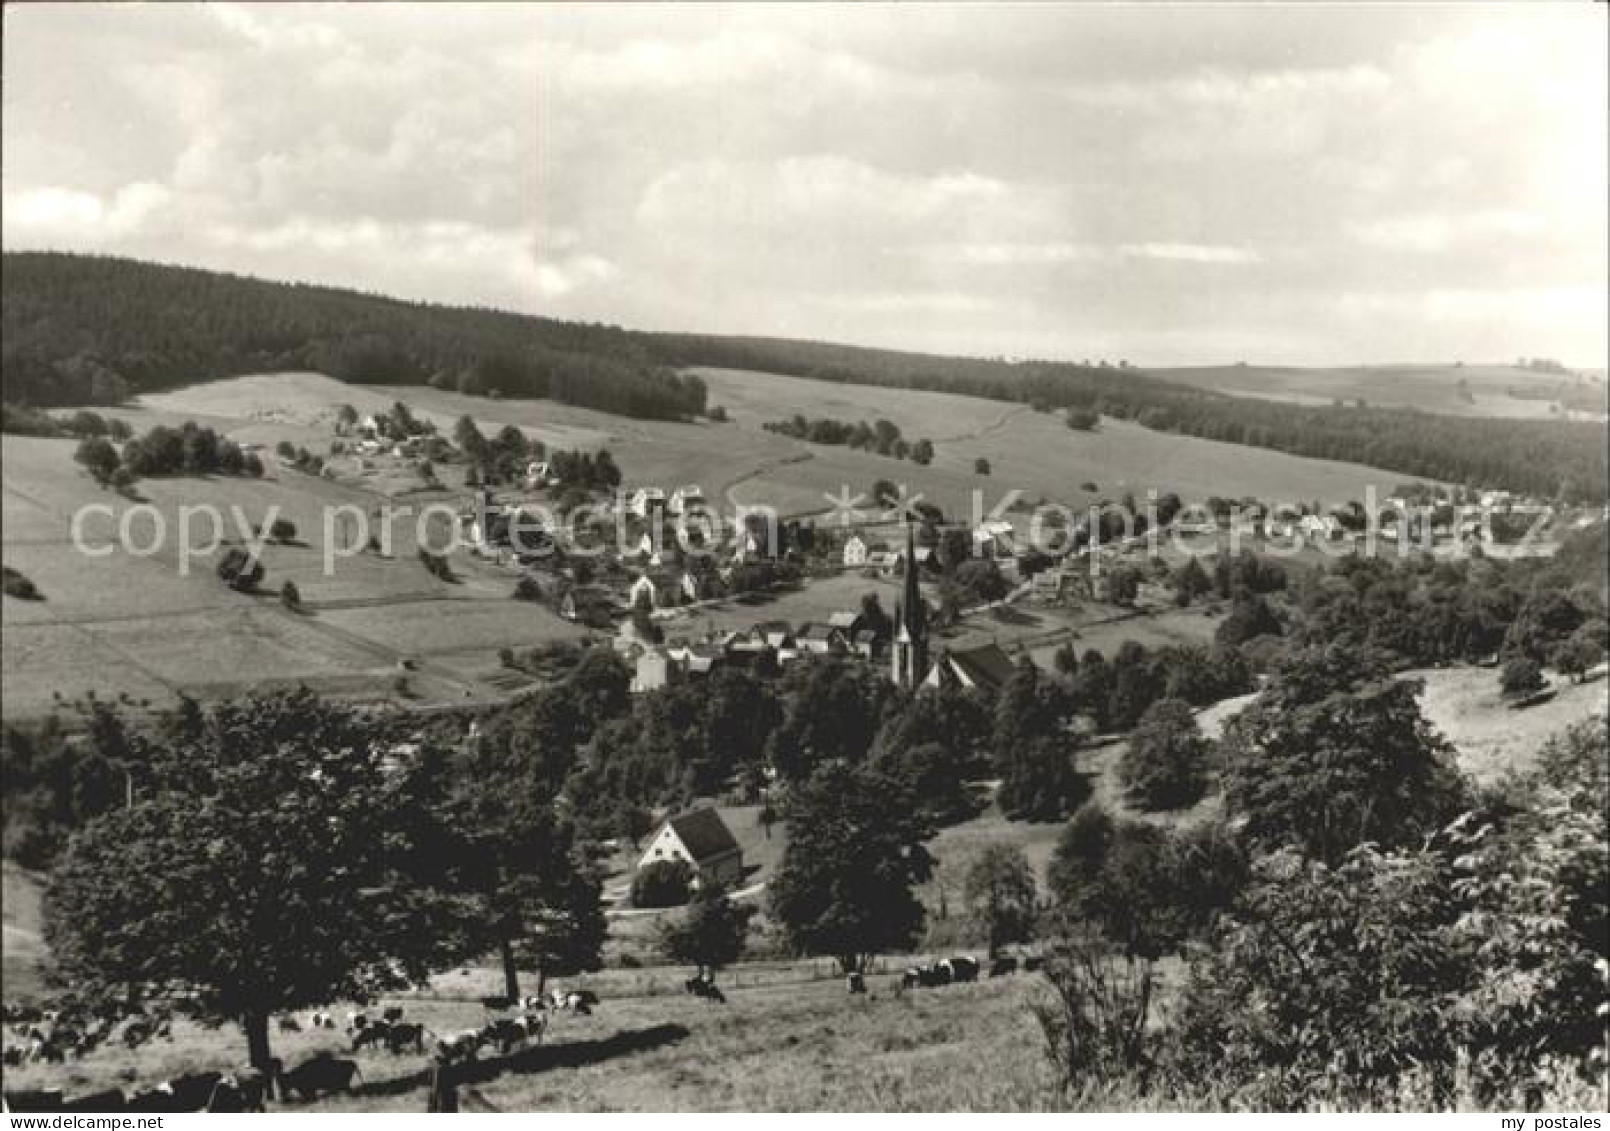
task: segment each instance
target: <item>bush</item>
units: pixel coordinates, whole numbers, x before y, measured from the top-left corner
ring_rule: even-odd
[[[280,593],[281,601],[285,608],[293,612],[301,612],[302,602],[298,587],[291,581],[287,580],[282,585]]]
[[[660,908],[681,906],[687,903],[693,890],[694,874],[688,864],[680,859],[654,861],[639,869],[633,878],[631,888],[632,906],[640,908]]]
[[[216,567],[217,575],[231,588],[241,592],[250,592],[256,589],[265,574],[264,567],[255,557],[243,549],[236,547],[226,551]]]
[[[1543,673],[1537,662],[1528,657],[1522,656],[1509,660],[1501,670],[1500,681],[1502,692],[1507,695],[1521,695],[1541,689],[1544,685]]]
[[[85,468],[94,480],[102,486],[108,485],[113,475],[121,465],[121,459],[117,450],[109,441],[100,436],[92,436],[82,440],[75,451],[74,460]]]
[[[978,457],[974,462],[974,470],[975,474],[986,476],[991,475],[991,465],[989,460],[983,457]]]
[[[294,522],[284,519],[275,519],[268,527],[266,531],[267,536],[270,540],[278,542],[289,542],[295,540],[298,530]]]

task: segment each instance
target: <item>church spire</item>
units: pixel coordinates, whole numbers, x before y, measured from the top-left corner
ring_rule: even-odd
[[[892,679],[901,688],[910,689],[916,687],[927,673],[927,608],[921,594],[913,526],[908,521],[906,528],[905,568],[901,598],[895,612],[895,634],[892,651]]]

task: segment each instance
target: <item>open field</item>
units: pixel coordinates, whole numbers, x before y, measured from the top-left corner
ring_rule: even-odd
[[[469,669],[428,663],[435,653],[495,667],[499,647],[524,647],[579,635],[579,630],[538,606],[510,599],[515,575],[505,568],[457,554],[451,584],[427,574],[415,557],[421,526],[411,517],[392,523],[390,555],[367,552],[337,559],[333,571],[323,569],[327,537],[340,547],[348,536],[338,520],[325,527],[327,507],[368,515],[381,500],[362,489],[275,467],[261,480],[220,477],[141,480],[132,499],[96,487],[72,460],[75,440],[7,436],[0,458],[4,487],[0,508],[5,562],[34,580],[46,598],[36,603],[5,598],[0,661],[8,719],[45,713],[58,701],[87,694],[165,705],[178,689],[210,696],[303,681],[321,692],[366,699],[390,697],[401,660],[422,660],[409,692],[423,701],[460,701],[495,694]],[[263,548],[264,592],[251,597],[230,591],[214,577],[213,541],[237,542],[272,513],[296,523],[297,539]],[[277,589],[287,579],[298,585],[306,611],[295,615],[281,607]],[[167,538],[151,555],[126,551],[116,533],[125,522],[136,551],[156,544],[159,520]],[[90,506],[105,508],[82,522],[83,554],[72,544],[73,515]],[[142,429],[156,422],[143,409],[116,413]],[[196,508],[187,540],[179,536],[184,508]],[[199,507],[222,515],[223,529],[215,532]],[[180,545],[197,548],[182,571]]]
[[[1606,390],[1602,376],[1591,384],[1569,378],[1503,365],[1455,365],[1450,364],[1307,368],[1260,366],[1217,366],[1151,370],[1161,379],[1226,393],[1304,404],[1328,405],[1339,399],[1351,403],[1361,398],[1373,407],[1398,407],[1449,415],[1528,419],[1604,419]],[[1550,410],[1560,395],[1597,398],[1598,413],[1569,410],[1560,414]]]
[[[968,514],[974,488],[983,491],[986,512],[1012,488],[1077,506],[1130,491],[1143,500],[1148,488],[1198,499],[1211,495],[1337,500],[1362,497],[1366,483],[1389,489],[1405,477],[1353,464],[1300,458],[1273,451],[1157,433],[1126,422],[1105,420],[1095,433],[1074,433],[1057,414],[1036,414],[1026,406],[950,394],[830,383],[763,373],[705,368],[696,370],[709,386],[709,404],[725,406],[733,420],[729,424],[655,422],[628,419],[547,401],[491,400],[418,386],[354,386],[313,374],[266,374],[215,382],[143,397],[141,403],[171,413],[232,414],[255,440],[278,439],[276,428],[326,428],[338,404],[351,403],[362,413],[402,400],[446,430],[462,415],[471,415],[488,432],[510,423],[556,447],[611,447],[629,483],[699,483],[711,497],[774,506],[786,514],[825,509],[824,494],[865,491],[879,477],[906,484],[954,514]],[[909,438],[932,438],[937,453],[931,466],[830,446],[811,444],[764,431],[761,424],[798,413],[850,420],[888,418]],[[972,469],[976,458],[989,459],[993,474],[979,477]],[[1097,484],[1095,493],[1080,490],[1085,481]]]
[[[895,995],[896,974],[873,974],[869,996],[851,999],[825,963],[748,964],[722,977],[730,1004],[711,1005],[680,993],[684,970],[613,971],[587,979],[603,1000],[593,1017],[558,1014],[543,1047],[481,1062],[473,1088],[485,1105],[503,1111],[816,1110],[1047,1110],[1057,1099],[1029,1003],[1040,991],[1038,979],[1025,977]],[[212,1032],[177,1024],[172,1042],[157,1042],[134,1053],[107,1048],[57,1070],[31,1066],[7,1072],[7,1087],[53,1086],[74,1093],[159,1080],[179,1071],[229,1067],[241,1061],[245,1042],[232,1024]],[[308,1111],[424,1111],[428,1063],[422,1056],[360,1053],[362,1080],[352,1094],[320,1100]],[[480,1025],[486,1016],[475,996],[496,991],[488,970],[467,978],[446,978],[425,995],[389,998],[437,1033]],[[345,1048],[341,1033],[273,1034],[276,1053],[291,1064],[319,1048]]]

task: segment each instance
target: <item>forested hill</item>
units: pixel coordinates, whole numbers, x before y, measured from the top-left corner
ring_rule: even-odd
[[[1136,369],[1046,361],[1012,361],[948,357],[793,340],[656,333],[656,354],[675,364],[750,369],[830,381],[944,391],[1037,404],[1043,407],[1088,407],[1159,430],[1274,449],[1302,456],[1360,463],[1425,478],[1521,491],[1540,496],[1603,502],[1607,494],[1607,429],[1603,423],[1454,417],[1398,408],[1318,407],[1228,395],[1172,382]]]
[[[493,311],[406,302],[334,288],[288,284],[117,258],[22,252],[3,255],[3,376],[5,401],[40,406],[114,402],[131,393],[251,372],[314,369],[353,383],[432,383],[467,391],[553,399],[627,416],[669,420],[696,415],[704,410],[704,384],[657,363],[642,338],[614,327],[573,323]]]
[[[131,393],[251,372],[312,369],[352,382],[433,384],[472,393],[544,398],[634,417],[677,420],[705,410],[704,382],[676,370],[698,365],[760,370],[832,381],[948,391],[1056,408],[1085,407],[1161,430],[1380,467],[1405,475],[1602,502],[1607,494],[1606,426],[1587,422],[1494,420],[1425,414],[1400,409],[1315,407],[1238,397],[1168,382],[1134,369],[1042,361],[1014,362],[928,355],[803,341],[642,332],[485,310],[406,302],[339,289],[274,282],[115,258],[14,251],[3,260],[3,383],[6,402],[39,406],[114,402]]]

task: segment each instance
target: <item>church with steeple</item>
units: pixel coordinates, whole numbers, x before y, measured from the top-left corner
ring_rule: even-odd
[[[927,607],[920,590],[919,567],[916,559],[913,527],[907,522],[902,599],[896,604],[894,634],[891,652],[892,678],[897,687],[906,690],[915,690],[929,672]]]

